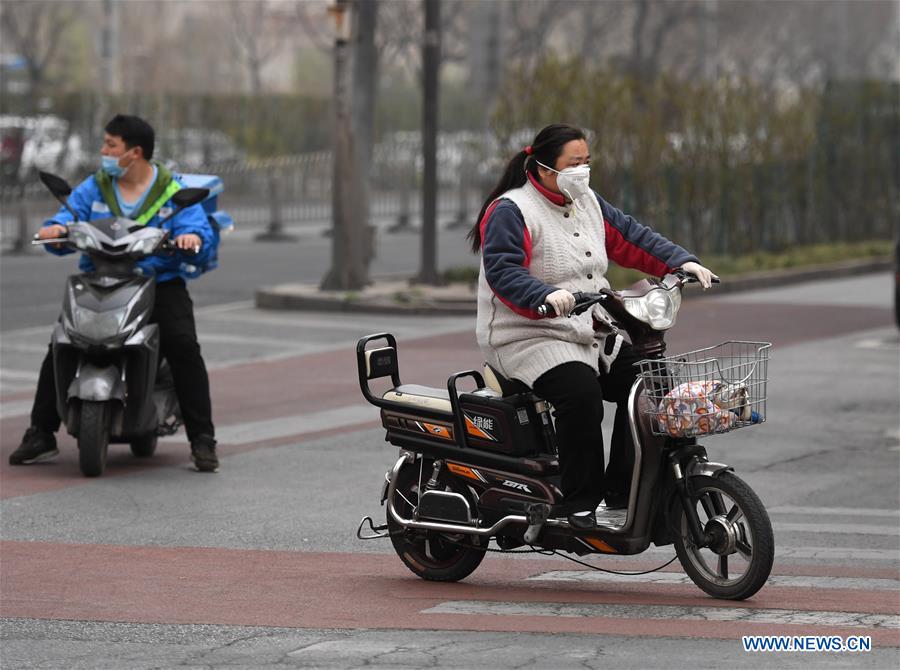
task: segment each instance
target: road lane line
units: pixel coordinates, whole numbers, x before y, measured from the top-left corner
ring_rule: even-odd
[[[900,629],[900,616],[857,612],[816,611],[658,605],[629,605],[556,603],[548,602],[508,602],[459,600],[442,602],[433,607],[420,611],[424,614],[453,614],[470,615],[527,616],[669,620],[684,619],[702,621],[806,625],[865,628]]]
[[[221,333],[205,333],[201,331],[199,334],[199,340],[201,345],[208,342],[241,344],[260,345],[279,348],[284,350],[291,349],[301,353],[304,351],[304,346],[297,347],[297,340],[262,337],[243,335],[236,335]]]
[[[647,583],[681,585],[694,584],[685,574],[660,572],[644,575],[618,575],[585,570],[560,571],[548,572],[528,577],[528,581],[570,582],[589,583],[605,582],[620,583]],[[825,577],[778,575],[770,577],[766,584],[767,587],[814,588],[900,591],[900,580],[892,579],[844,577]]]
[[[21,416],[28,415],[31,413],[33,402],[30,400],[26,401],[10,402],[0,403],[0,420]]]
[[[768,509],[770,514],[787,514],[810,515],[841,516],[859,516],[892,517],[900,518],[900,509],[849,508],[843,507],[825,507],[795,506],[786,505],[772,507]]]
[[[900,536],[900,527],[895,526],[864,524],[815,524],[780,522],[772,523],[773,530],[784,532],[806,532],[820,534],[850,534],[873,535],[887,535]]]
[[[38,377],[38,373],[33,371],[13,370],[15,369],[2,368],[4,369],[0,369],[0,377],[4,377],[16,380],[24,380],[37,382]]]
[[[342,426],[377,420],[378,415],[369,404],[359,404],[292,416],[220,426],[216,427],[216,439],[223,444],[246,444],[287,437],[294,435],[338,428]],[[184,435],[177,435],[161,438],[160,442],[184,442]]]

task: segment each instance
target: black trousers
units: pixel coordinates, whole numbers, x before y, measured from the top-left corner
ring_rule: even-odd
[[[161,356],[165,357],[170,365],[188,439],[192,441],[199,435],[214,436],[208,375],[197,338],[193,312],[193,304],[183,279],[179,279],[157,283],[155,302],[150,322],[158,324],[160,335]],[[61,421],[56,408],[56,393],[50,349],[42,364],[31,416],[31,425],[52,434],[59,429]]]
[[[554,407],[561,476],[561,489],[565,499],[565,511],[593,510],[607,493],[624,494],[629,491],[634,461],[633,444],[628,417],[627,400],[638,371],[634,364],[638,359],[629,343],[624,342],[608,373],[601,370],[599,377],[591,367],[580,362],[565,363],[546,372],[534,382],[533,389],[537,395],[551,403]],[[604,416],[604,400],[617,404],[610,450],[610,462],[604,473],[603,435],[601,422]]]

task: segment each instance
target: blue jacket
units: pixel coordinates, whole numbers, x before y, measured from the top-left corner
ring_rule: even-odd
[[[161,226],[170,231],[170,240],[184,234],[196,234],[202,239],[202,246],[197,254],[176,251],[173,255],[155,255],[143,259],[136,264],[143,275],[156,275],[157,283],[177,278],[189,279],[199,275],[197,268],[205,266],[214,248],[214,234],[202,205],[198,204],[183,209]],[[91,221],[112,216],[93,174],[76,187],[66,201],[81,221]],[[62,206],[55,215],[45,222],[44,226],[59,224],[65,225],[73,220],[72,214]],[[169,214],[175,206],[170,199],[146,225],[160,228],[160,220]],[[94,267],[87,254],[82,254],[79,264],[81,272],[94,272]],[[59,256],[75,253],[71,248],[55,249],[47,244],[44,249]],[[175,180],[184,185],[176,175]]]

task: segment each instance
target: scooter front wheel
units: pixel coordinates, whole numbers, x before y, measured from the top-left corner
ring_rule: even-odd
[[[157,448],[158,436],[155,432],[135,438],[130,441],[130,446],[132,454],[136,457],[141,458],[147,458],[153,456]]]
[[[405,529],[393,519],[388,509],[387,522],[392,544],[399,557],[412,572],[423,579],[434,581],[458,581],[468,576],[479,566],[485,555],[485,549],[475,545],[487,544],[486,540],[467,535]],[[395,508],[402,517],[409,518],[413,515],[414,508],[418,505],[420,468],[418,463],[405,465],[400,471],[393,502]],[[438,490],[454,491],[463,494],[473,506],[470,491],[442,474],[438,481]],[[424,466],[424,480],[428,479],[433,461],[426,460]]]
[[[109,424],[107,402],[82,401],[77,444],[79,451],[79,464],[82,474],[87,477],[94,477],[102,475],[105,469],[109,442]]]
[[[712,540],[707,547],[698,547],[692,537],[685,512],[679,499],[674,500],[672,515],[675,549],[684,570],[695,584],[707,593],[718,598],[741,600],[754,595],[765,583],[771,571],[774,557],[774,538],[768,514],[755,492],[741,479],[729,472],[724,472],[715,477],[697,476],[691,478],[692,503],[697,510],[701,525]]]

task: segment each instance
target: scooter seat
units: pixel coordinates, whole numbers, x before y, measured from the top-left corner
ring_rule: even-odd
[[[384,393],[382,399],[415,409],[424,409],[452,414],[452,409],[448,390],[412,384],[403,384]]]

